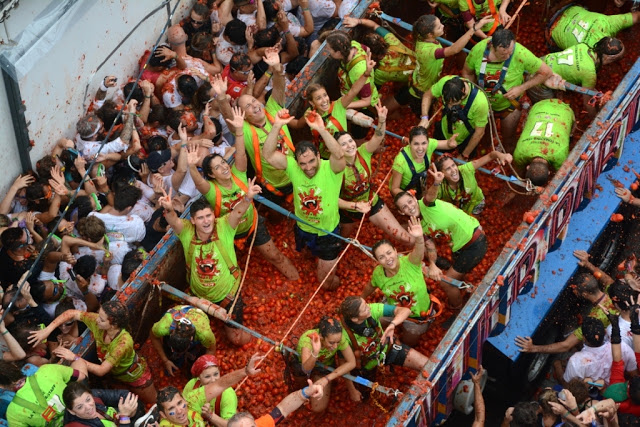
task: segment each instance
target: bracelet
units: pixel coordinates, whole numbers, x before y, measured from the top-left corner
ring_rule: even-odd
[[[572,414],[570,413],[572,412],[569,411],[565,412],[562,416],[562,418],[566,418],[570,415]]]
[[[308,11],[311,9],[307,7],[308,8],[302,8],[303,12]]]
[[[314,352],[310,352],[312,357],[316,358],[316,360],[319,356],[319,353],[317,354],[312,353]]]
[[[153,96],[148,96],[144,95],[144,98],[147,99],[151,99],[152,97]]]
[[[244,369],[246,376],[247,376],[251,375],[249,373],[249,362],[248,362]]]
[[[246,196],[242,199],[245,201],[249,203],[252,203],[252,199]]]
[[[573,415],[573,412],[580,410],[579,409],[576,405],[576,407],[568,411],[571,412]]]
[[[108,89],[105,85],[103,80],[100,84],[100,91],[105,92],[109,91],[108,90]]]
[[[301,392],[302,397],[307,400],[310,399],[310,395],[309,397],[305,392],[305,390],[308,390],[308,386],[300,390]]]
[[[124,422],[122,421],[130,423],[130,417],[126,416],[119,416],[119,422]]]
[[[7,331],[6,329],[5,331],[0,334],[3,335],[3,336],[9,333],[8,329]]]
[[[267,71],[267,72],[264,73],[264,75],[265,75],[270,79],[273,75],[273,74]]]
[[[354,202],[353,206],[353,210],[357,210],[357,202]]]
[[[180,147],[183,148],[187,147],[187,144],[185,143],[183,144],[181,144]]]
[[[81,358],[80,356],[76,355],[75,356],[73,361],[75,361],[73,362],[80,360]]]
[[[423,120],[427,120],[428,122],[429,118],[429,115],[422,115],[421,118]]]
[[[440,186],[441,184],[441,182],[435,182],[434,180],[433,186]]]

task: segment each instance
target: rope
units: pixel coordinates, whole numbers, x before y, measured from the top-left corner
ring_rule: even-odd
[[[244,269],[242,277],[240,284],[236,293],[237,296],[241,295],[240,293],[244,284],[248,270],[248,266],[251,256],[252,251],[257,234],[257,223],[256,225],[256,229],[254,229],[246,260]],[[233,302],[228,312],[228,316],[231,317],[234,309],[239,299],[240,298],[236,297]],[[254,211],[254,215],[258,215],[258,210],[257,208],[255,213]],[[256,221],[260,221],[257,218]]]
[[[509,28],[518,16],[523,7],[526,5],[528,0],[522,0],[518,8],[512,16],[510,21],[509,22],[504,28],[507,29]]]
[[[373,384],[371,395],[370,394],[373,403],[384,413],[388,413],[388,410],[383,407],[376,399],[374,395],[374,393],[378,387],[378,383],[377,382]]]

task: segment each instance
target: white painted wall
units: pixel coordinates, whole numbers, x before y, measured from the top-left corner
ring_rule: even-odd
[[[55,41],[51,43],[34,43],[26,57],[35,65],[19,78],[21,95],[25,105],[30,138],[36,143],[30,152],[32,166],[39,159],[50,152],[58,137],[74,137],[75,122],[84,114],[84,105],[95,92],[104,76],[111,74],[118,76],[120,82],[126,82],[128,77],[137,75],[138,68],[137,63],[144,50],[152,47],[169,17],[165,7],[144,21],[100,70],[95,70],[134,27],[150,12],[163,2],[156,0],[79,0],[80,8],[64,26],[63,31],[55,32],[53,26],[47,35]],[[6,191],[21,170],[4,83],[0,80],[0,195]],[[7,32],[0,30],[0,40],[6,48],[10,48],[10,39],[19,40],[20,33],[32,27],[37,20],[37,16],[51,5],[43,0],[21,0],[6,22]],[[188,13],[195,0],[181,0],[171,23],[176,23]],[[170,0],[171,10],[176,5],[177,0]],[[84,96],[87,83],[89,85],[88,98]]]

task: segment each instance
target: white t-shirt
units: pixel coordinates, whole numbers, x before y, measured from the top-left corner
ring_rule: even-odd
[[[289,30],[291,34],[295,37],[301,36],[300,35],[300,34],[302,27],[301,22],[296,16],[289,12],[287,12],[287,17],[289,21]],[[269,28],[275,25],[275,22],[269,22],[268,21],[267,26]]]
[[[340,7],[338,12],[339,16],[341,19],[343,18],[351,12],[358,2],[358,0],[343,0]]]
[[[246,44],[241,46],[239,45],[235,45],[229,42],[223,36],[218,39],[216,47],[216,56],[221,63],[225,66],[229,64],[232,56],[237,53],[248,53],[248,48]]]
[[[90,160],[100,149],[101,141],[88,141],[81,139],[79,135],[76,136],[76,146],[86,160]],[[128,144],[124,143],[119,136],[114,140],[105,144],[100,152],[101,154],[118,153],[125,151],[128,147]]]
[[[237,19],[245,23],[247,27],[257,26],[257,10],[253,12],[249,14],[247,14],[237,13]]]
[[[129,243],[140,242],[145,238],[146,230],[144,222],[139,216],[130,214],[125,216],[117,216],[108,213],[104,214],[96,212],[92,212],[88,215],[93,215],[103,220],[106,228],[106,234],[109,238],[109,250],[112,255],[112,264],[122,264],[123,259],[127,252],[133,248]]]
[[[585,378],[591,378],[594,380],[605,380],[605,385],[609,385],[611,367],[612,361],[611,346],[610,342],[605,342],[601,347],[591,347],[584,345],[582,350],[572,355],[569,359],[563,378],[567,383],[574,378],[584,379]],[[634,371],[637,367],[634,351],[623,342],[621,346],[622,350],[622,359],[625,365],[625,371]]]
[[[309,10],[312,16],[314,24],[314,32],[318,32],[322,27],[333,15],[337,6],[332,0],[309,0]],[[297,16],[300,22],[304,22],[304,17],[302,8],[298,8],[298,12]]]
[[[633,335],[631,332],[631,322],[626,320],[619,316],[619,325],[622,342],[627,344],[633,350]],[[612,328],[610,324],[606,329],[606,333],[605,340],[610,341],[611,334]]]

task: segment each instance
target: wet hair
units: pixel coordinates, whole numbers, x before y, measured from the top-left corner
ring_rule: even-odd
[[[419,41],[424,40],[429,34],[433,34],[435,30],[436,19],[437,19],[435,15],[421,15],[416,21],[413,26],[413,34],[414,40]]]
[[[377,249],[383,245],[385,245],[386,244],[392,246],[390,247],[394,247],[392,243],[392,242],[387,239],[382,239],[378,241],[372,246],[372,251],[371,251],[374,256],[375,257]],[[402,192],[405,194],[409,194],[410,193]]]
[[[109,323],[112,325],[125,330],[129,328],[129,313],[128,308],[121,302],[116,300],[112,300],[105,303],[101,307],[107,316]]]
[[[51,168],[55,167],[57,164],[56,160],[50,155],[46,155],[36,162],[36,172],[41,182],[46,182],[52,177],[51,172]]]
[[[456,76],[448,80],[443,86],[442,90],[442,94],[445,104],[451,102],[457,102],[463,99],[465,95],[465,83],[460,77]]]
[[[128,208],[135,206],[138,201],[142,196],[142,191],[135,186],[129,185],[123,188],[122,188],[115,194],[114,201],[114,208],[118,211],[123,211]]]
[[[533,185],[538,186],[546,186],[549,179],[550,171],[548,162],[537,161],[539,162],[533,162],[528,165],[526,172],[525,177],[530,180]]]
[[[341,62],[346,62],[349,56],[351,48],[351,36],[344,31],[340,30],[334,30],[328,34],[325,40],[328,46],[335,51],[341,53],[343,57]]]
[[[255,421],[255,419],[251,413],[247,412],[236,412],[232,417],[227,420],[227,427],[233,427],[240,426],[242,421],[246,419],[250,420],[251,421]]]
[[[611,284],[608,289],[608,294],[614,304],[621,310],[626,311],[630,309],[631,303],[631,297],[634,296],[634,291],[627,282],[622,280],[618,279]]]
[[[54,318],[56,318],[63,314],[66,311],[75,309],[72,298],[70,297],[66,297],[60,301],[59,302],[55,309],[54,316]]]
[[[306,88],[304,92],[305,99],[309,102],[312,101],[314,93],[319,90],[326,90],[325,86],[322,85],[317,83],[310,83]]]
[[[23,236],[23,229],[19,227],[10,227],[4,231],[0,237],[0,241],[2,244],[2,246],[5,250],[9,250],[13,251],[17,250],[22,243],[21,240]]]
[[[162,59],[165,57],[155,55],[155,53],[158,49],[162,47],[166,47],[170,48],[169,44],[164,43],[166,44],[159,44],[155,51],[151,53],[148,64],[153,67],[157,67],[159,66],[164,68],[168,68],[172,65],[172,61],[171,59],[167,60]]]
[[[203,59],[203,55],[206,49],[210,48],[213,37],[211,34],[204,32],[198,32],[192,37],[188,51],[189,55],[198,58]]]
[[[67,409],[70,410],[73,406],[75,400],[80,397],[85,393],[89,393],[93,396],[91,391],[88,386],[81,382],[73,381],[68,383],[62,394],[63,401]]]
[[[596,42],[593,48],[594,53],[596,53],[598,60],[598,66],[602,65],[604,55],[615,56],[621,54],[624,50],[624,45],[619,39],[610,37],[605,37]]]
[[[30,211],[39,211],[43,212],[48,210],[49,204],[49,200],[45,196],[45,185],[48,186],[48,184],[44,184],[40,182],[36,182],[26,187],[25,196],[27,200],[27,206]]]
[[[97,266],[97,262],[94,256],[86,254],[77,259],[76,263],[73,267],[73,270],[76,274],[81,276],[88,281],[95,272]]]
[[[105,100],[103,105],[96,111],[96,115],[101,119],[103,123],[105,128],[110,128],[114,123],[118,124],[122,122],[122,115],[116,122],[116,119],[120,111],[120,108],[117,103],[112,100]]]
[[[573,394],[578,404],[579,405],[589,399],[589,386],[580,378],[574,378],[566,384],[566,388]]]
[[[90,196],[86,195],[81,195],[83,196],[78,196],[70,206],[65,215],[65,220],[71,221],[74,212],[77,208],[77,217],[78,221],[83,218],[87,217],[94,209],[92,204]]]
[[[378,34],[374,32],[370,32],[365,35],[363,39],[363,44],[370,48],[372,59],[378,62],[387,54],[389,48],[389,44],[385,41],[383,37]]]
[[[494,48],[510,48],[511,42],[515,42],[515,36],[513,32],[507,29],[499,27],[493,34],[491,39],[491,43]]]
[[[582,330],[585,342],[585,343],[591,347],[599,347],[603,345],[605,333],[605,328],[603,324],[600,320],[593,317],[586,317],[583,321],[582,326]]]
[[[324,36],[320,42],[324,41],[324,38],[325,40],[327,34],[333,31],[341,22],[341,18],[337,17],[333,17],[326,21],[323,25],[318,31],[318,34],[319,38],[323,36]]]
[[[45,297],[46,287],[45,283],[40,280],[36,279],[34,280],[28,280],[31,286],[30,293],[36,303],[41,304],[46,303]]]
[[[512,420],[509,427],[537,427],[537,415],[539,406],[537,402],[519,402],[514,405],[514,409],[512,415]]]
[[[212,88],[211,84],[205,81],[201,85],[196,92],[194,104],[202,111],[207,102],[211,99],[210,92]]]
[[[302,37],[294,37],[294,39],[297,43],[299,56],[307,57],[308,59],[309,49],[310,47],[306,40]]]
[[[89,241],[93,243],[100,241],[104,236],[106,232],[106,227],[102,219],[101,219],[96,216],[89,216],[80,219],[76,225],[76,229],[82,238]]]
[[[149,124],[157,122],[162,123],[166,122],[165,121],[165,113],[166,109],[165,109],[164,105],[159,103],[160,104],[152,105],[151,107],[148,118],[148,122]]]
[[[307,57],[299,55],[289,62],[286,66],[286,73],[291,75],[295,77],[300,73],[308,61]],[[308,86],[307,88],[307,94],[308,92]]]
[[[172,386],[168,386],[158,391],[156,403],[159,411],[164,411],[165,409],[163,405],[164,403],[169,402],[177,395],[181,393],[177,388]]]
[[[600,290],[597,279],[589,273],[584,272],[580,272],[571,277],[571,284],[574,284],[579,294],[585,293],[591,295],[597,294]]]
[[[409,135],[409,145],[417,135],[418,136],[424,135],[428,138],[429,138],[427,129],[425,127],[421,126],[415,126],[410,130]]]
[[[138,101],[138,105],[141,106],[144,101],[144,93],[139,84],[135,85],[135,82],[128,82],[123,88],[123,92],[125,99],[132,93],[131,99],[134,99]]]
[[[278,30],[276,26],[272,26],[272,27],[260,30],[254,35],[255,46],[256,48],[267,47],[272,47],[276,45],[280,37]]]
[[[238,19],[233,19],[229,21],[225,27],[223,35],[227,37],[232,44],[239,45],[245,45],[247,42],[245,34],[246,30],[246,24],[242,21]]]
[[[552,408],[549,402],[560,403],[557,396],[556,392],[552,389],[544,389],[540,394],[538,398],[538,403],[542,410],[543,414],[548,415],[553,415],[554,413]]]
[[[276,18],[278,11],[278,7],[276,4],[275,0],[264,0],[263,5],[267,22],[274,22]]]
[[[209,8],[204,4],[197,2],[197,4],[196,2],[191,10],[191,11],[200,16],[201,16],[206,19],[209,15]]]
[[[206,180],[207,179],[212,179],[213,177],[213,169],[211,166],[211,162],[212,162],[214,158],[219,157],[223,159],[224,161],[224,159],[220,154],[216,153],[212,154],[210,154],[205,157],[202,162],[202,169]]]
[[[178,90],[182,96],[184,102],[190,102],[196,92],[198,88],[196,79],[194,77],[187,74],[183,74],[178,77],[176,81],[176,85]]]
[[[168,114],[167,115],[167,119],[166,124],[170,127],[176,132],[178,132],[179,125],[182,123],[182,119],[183,115],[186,112],[183,110],[170,110]]]
[[[316,157],[319,153],[319,152],[317,148],[312,142],[308,141],[299,141],[295,146],[295,156],[296,160],[303,154],[307,152],[307,151],[311,151]]]
[[[192,218],[200,211],[208,208],[212,209],[210,204],[207,200],[203,198],[199,198],[191,204],[189,211]]]
[[[12,362],[8,362],[4,360],[0,360],[0,385],[8,388],[10,386],[25,377],[24,373],[22,373],[21,368]]]
[[[100,120],[96,114],[91,113],[85,116],[78,120],[76,124],[76,130],[82,139],[89,137],[96,131],[100,125]]]
[[[251,68],[252,63],[250,58],[247,54],[241,53],[235,53],[231,58],[229,63],[231,70],[238,71],[242,69],[247,67]]]
[[[395,195],[393,199],[395,205],[397,206],[398,202],[401,198],[405,196],[409,196],[413,197],[414,196],[410,193],[406,191],[402,191]]]
[[[155,135],[150,138],[147,142],[148,152],[159,151],[164,150],[169,148],[168,142],[166,137],[159,135]],[[177,127],[175,130],[177,131]],[[173,113],[173,111],[170,112]]]
[[[352,295],[346,297],[344,301],[340,304],[339,310],[343,318],[347,320],[353,318],[358,317],[360,309],[361,304],[363,299],[359,296]]]
[[[444,166],[444,163],[448,160],[452,160],[453,162],[453,158],[449,155],[441,155],[441,156],[437,158],[437,160],[433,163],[435,164],[438,171],[442,171]]]
[[[315,328],[319,330],[320,335],[325,338],[331,334],[342,333],[343,329],[340,321],[332,317],[327,316],[323,316],[318,323]]]
[[[122,279],[126,282],[130,278],[132,273],[139,267],[143,260],[142,253],[136,249],[133,249],[125,254],[122,263],[121,273]]]
[[[182,353],[188,350],[195,335],[196,329],[194,325],[190,322],[188,323],[176,320],[174,329],[170,331],[168,338],[168,344],[173,352]]]

